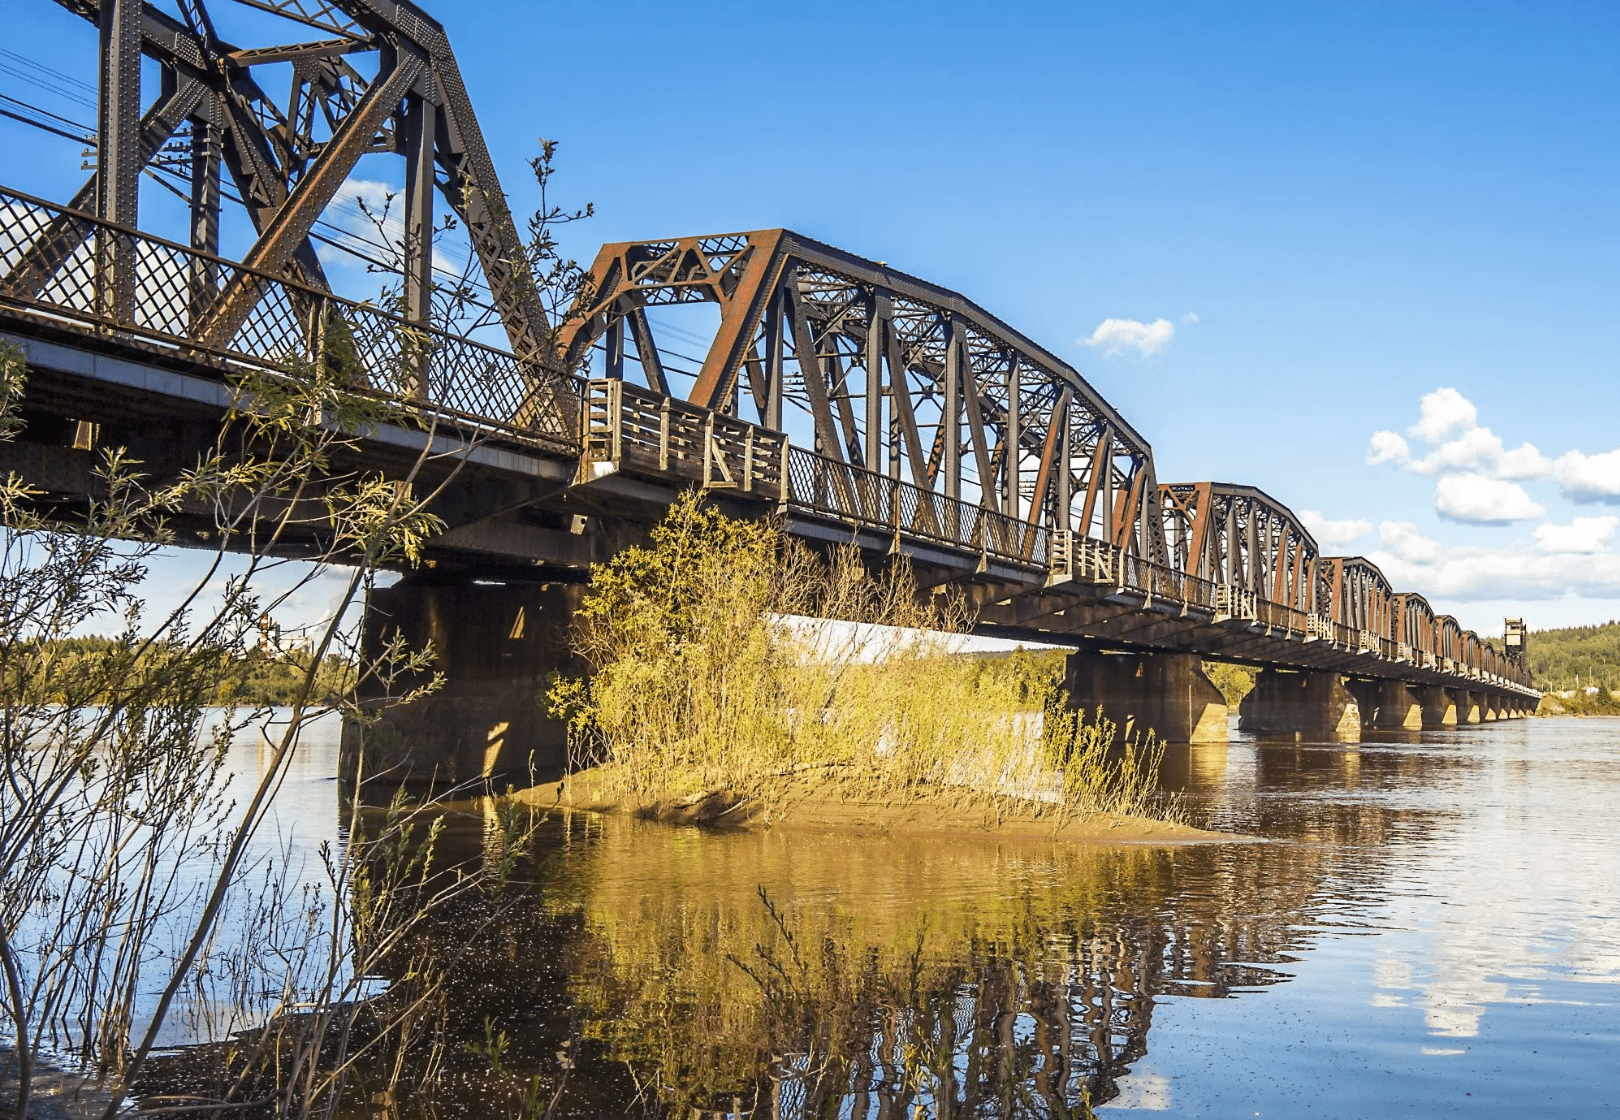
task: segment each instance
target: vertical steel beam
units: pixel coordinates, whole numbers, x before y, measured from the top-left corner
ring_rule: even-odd
[[[434,155],[437,107],[414,91],[406,94],[403,118],[403,140],[406,168],[402,256],[404,317],[414,326],[424,328],[431,325],[432,314],[433,200],[435,186]],[[415,347],[411,395],[424,400],[429,396],[431,352],[424,337]]]
[[[1020,479],[1019,475],[1022,454],[1020,416],[1020,377],[1019,356],[1014,352],[1008,368],[1006,430],[1004,437],[1003,490],[1003,513],[1015,519],[1020,517],[1019,499]]]
[[[878,289],[873,289],[868,298],[868,326],[864,349],[865,381],[865,397],[864,436],[865,444],[864,465],[868,470],[881,471],[882,441],[884,429],[882,403],[883,378],[882,374],[883,338],[885,327],[885,293]]]
[[[1080,517],[1079,529],[1082,535],[1090,535],[1098,501],[1102,502],[1105,523],[1099,537],[1106,540],[1112,538],[1107,525],[1109,500],[1106,490],[1108,474],[1111,470],[1112,426],[1104,425],[1098,436],[1093,452],[1090,475]],[[1030,518],[1035,519],[1037,510],[1032,506]]]
[[[1069,452],[1066,420],[1070,399],[1069,390],[1066,385],[1060,392],[1049,417],[1029,514],[1029,521],[1037,524],[1044,521],[1058,528],[1069,528],[1068,523],[1058,520],[1058,514],[1047,515],[1057,506],[1052,499],[1053,480],[1060,467],[1059,460]],[[1067,471],[1067,463],[1062,463],[1062,469]]]
[[[143,0],[102,0],[99,12],[100,68],[97,151],[97,213],[102,219],[132,228],[137,224],[139,178],[143,162],[140,141],[141,97],[140,82]],[[102,231],[98,248],[99,313],[116,321],[128,322],[133,312],[136,273],[135,246],[130,238]]]
[[[816,349],[812,328],[799,297],[796,276],[789,274],[783,285],[786,298],[786,310],[794,340],[794,348],[813,419],[818,453],[842,463],[847,459],[831,410],[826,373]]]
[[[211,256],[218,255],[221,194],[221,166],[222,132],[212,120],[198,116],[191,119],[191,163],[190,244],[195,251]],[[190,321],[196,323],[218,293],[218,270],[213,261],[198,256],[193,259],[190,292]]]
[[[900,341],[890,322],[886,331],[887,362],[889,371],[889,391],[891,407],[904,440],[906,454],[910,464],[913,482],[923,489],[931,488],[922,442],[913,407],[907,375],[907,365],[900,346]],[[894,468],[896,478],[899,474],[897,461]]]
[[[1070,529],[1072,521],[1072,482],[1073,428],[1071,416],[1072,393],[1066,386],[1060,395],[1059,408],[1055,414],[1055,421],[1060,426],[1054,468],[1056,472],[1055,483],[1055,502],[1051,524],[1057,529]]]
[[[1000,504],[981,407],[979,388],[966,347],[964,336],[961,364],[963,400],[978,479],[980,507],[988,509],[998,509]]]
[[[953,316],[947,319],[943,407],[940,421],[943,440],[944,493],[951,499],[960,498],[961,462],[960,431],[961,389],[961,349],[958,324]]]
[[[767,397],[765,415],[761,418],[766,428],[781,432],[783,424],[783,316],[784,292],[779,289],[771,293],[764,318],[765,338],[765,361],[767,384]]]
[[[605,333],[605,350],[604,371],[607,378],[622,381],[624,374],[624,317],[615,317]]]
[[[428,326],[432,313],[432,257],[434,193],[435,187],[434,153],[438,112],[436,106],[413,91],[405,97],[403,140],[406,167],[404,209],[404,235],[403,256],[405,318],[415,325]]]

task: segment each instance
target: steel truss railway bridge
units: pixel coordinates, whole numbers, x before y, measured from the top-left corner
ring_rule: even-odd
[[[364,443],[368,466],[384,470],[412,462],[427,438],[460,460],[435,509],[447,524],[422,568],[379,597],[366,628],[433,639],[449,684],[400,723],[407,756],[457,778],[502,771],[556,740],[532,697],[558,656],[556,627],[513,625],[515,616],[566,618],[589,565],[640,537],[681,490],[701,486],[733,513],[782,516],[789,532],[820,545],[854,541],[874,563],[905,556],[926,588],[955,588],[976,608],[978,633],[1072,647],[1070,692],[1172,739],[1225,738],[1226,709],[1199,662],[1224,659],[1263,667],[1241,720],[1259,731],[1356,737],[1364,726],[1413,729],[1519,716],[1535,704],[1519,626],[1496,649],[1360,558],[1326,556],[1293,511],[1255,487],[1220,482],[1160,483],[1148,441],[1069,364],[962,295],[784,229],[630,242],[602,247],[584,294],[558,325],[548,317],[443,28],[418,8],[391,0],[234,0],[233,18],[271,43],[242,47],[228,39],[201,0],[55,0],[84,20],[99,62],[93,173],[65,202],[0,187],[0,333],[27,351],[26,431],[0,455],[62,509],[93,494],[96,446],[124,446],[157,475],[182,471],[216,433],[233,371],[288,368],[289,358],[322,360],[338,338],[373,390],[396,395],[434,421],[433,433],[378,429]],[[357,301],[335,292],[321,255],[322,220],[363,156],[404,161],[397,307]],[[435,208],[463,231],[486,323],[446,327],[436,312]]]

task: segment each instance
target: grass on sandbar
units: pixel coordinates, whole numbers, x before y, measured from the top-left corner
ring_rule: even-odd
[[[988,661],[952,652],[972,622],[956,596],[919,594],[909,567],[898,562],[873,575],[852,546],[818,557],[771,523],[731,519],[690,493],[675,504],[646,547],[632,548],[595,567],[572,633],[574,648],[592,670],[588,677],[556,680],[549,695],[552,708],[570,720],[573,770],[595,767],[623,801],[642,806],[719,791],[768,803],[790,781],[836,781],[856,796],[895,803],[949,791],[990,804],[1015,802],[1063,817],[1104,812],[1159,816],[1155,780],[1162,749],[1157,743],[1116,745],[1113,724],[1068,711],[1054,675],[1018,659]]]

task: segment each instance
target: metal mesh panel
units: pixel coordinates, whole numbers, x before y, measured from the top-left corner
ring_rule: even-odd
[[[513,438],[572,450],[578,443],[578,394],[570,378],[468,339],[416,326],[375,306],[350,301],[158,238],[141,234],[18,192],[0,189],[0,302],[36,317],[73,321],[103,334],[169,350],[181,349],[201,364],[283,369],[293,360],[321,353],[340,366],[352,366],[356,385],[411,400],[422,409],[446,413]],[[201,347],[215,293],[246,285],[252,308],[224,346]]]

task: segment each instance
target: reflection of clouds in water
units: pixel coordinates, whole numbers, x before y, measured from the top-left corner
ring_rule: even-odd
[[[1420,878],[1439,887],[1442,896],[1413,899],[1392,917],[1413,934],[1389,938],[1392,953],[1374,964],[1374,1008],[1418,1007],[1431,1037],[1473,1039],[1492,1004],[1570,1003],[1541,998],[1543,982],[1620,983],[1620,911],[1612,888],[1620,879],[1620,848],[1612,842],[1615,814],[1606,800],[1613,786],[1607,774],[1617,755],[1611,730],[1607,738],[1542,736],[1481,751],[1482,765],[1450,796],[1462,798],[1470,810],[1458,818],[1459,831],[1412,855]]]
[[[1169,1111],[1172,1107],[1172,1089],[1170,1080],[1166,1077],[1145,1071],[1135,1071],[1118,1081],[1119,1095],[1107,1104],[1110,1111],[1117,1109],[1131,1109],[1145,1111]]]

